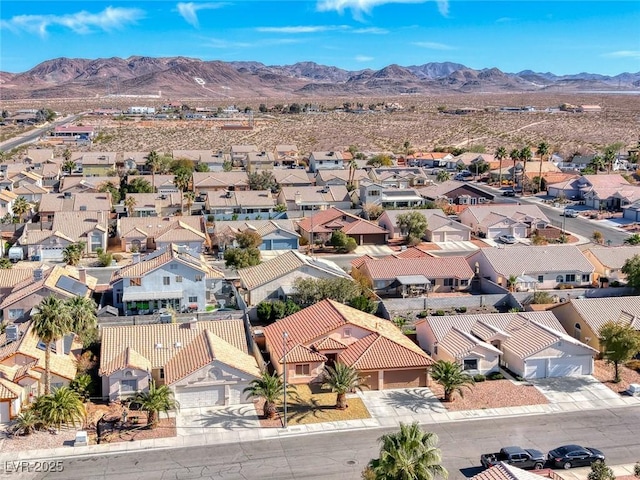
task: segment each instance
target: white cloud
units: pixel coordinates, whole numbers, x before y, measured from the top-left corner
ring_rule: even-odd
[[[256,28],[256,31],[268,33],[283,33],[287,34],[306,33],[314,33],[340,29],[345,27],[331,26],[285,26],[283,27],[260,27]]]
[[[4,20],[0,23],[0,27],[9,29],[15,32],[24,31],[42,36],[46,36],[50,27],[63,27],[79,34],[89,34],[96,30],[110,31],[120,29],[127,24],[134,23],[145,16],[145,11],[135,8],[106,7],[102,12],[92,13],[85,11],[62,15],[23,15],[15,16],[8,20]]]
[[[501,17],[496,20],[496,23],[508,23],[514,21],[514,19],[510,17]]]
[[[381,35],[384,34],[388,34],[389,32],[388,30],[376,27],[367,27],[369,28],[365,28],[355,29],[354,28],[353,33],[360,34],[377,34]]]
[[[218,49],[233,49],[231,48],[239,49],[258,48],[264,46],[272,46],[292,44],[300,43],[299,39],[262,39],[253,43],[251,42],[237,42],[214,38],[209,38],[204,41],[203,46]]]
[[[205,3],[183,2],[179,2],[176,7],[178,12],[182,17],[185,21],[197,29],[199,27],[199,23],[198,19],[197,12],[201,10],[208,10],[217,9],[222,7],[226,5],[225,3]]]
[[[626,50],[621,50],[619,51],[611,52],[603,55],[603,56],[611,58],[625,58],[640,59],[640,51]]]
[[[440,43],[434,42],[414,42],[413,44],[416,46],[423,48],[434,50],[453,50],[456,48],[455,47],[448,45]]]
[[[362,55],[358,55],[355,57],[355,61],[360,62],[369,62],[375,59],[374,58],[374,57]]]
[[[329,11],[334,10],[341,13],[347,9],[351,10],[354,16],[358,18],[363,13],[370,14],[373,8],[382,5],[390,3],[424,3],[430,0],[318,0],[317,7],[318,11]],[[448,4],[449,0],[436,0],[439,12],[444,16],[448,15],[449,6]]]

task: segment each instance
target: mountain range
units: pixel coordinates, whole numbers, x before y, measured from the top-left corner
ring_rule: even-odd
[[[562,75],[525,70],[517,73],[505,73],[496,68],[476,70],[460,64],[447,62],[408,66],[390,65],[378,70],[365,69],[352,71],[310,62],[279,66],[250,61],[227,62],[207,61],[184,57],[155,57],[133,56],[125,59],[119,58],[80,59],[60,58],[45,61],[25,72],[19,73],[0,72],[0,89],[4,99],[78,98],[112,95],[159,95],[171,98],[210,98],[214,99],[262,97],[266,98],[299,97],[357,96],[372,97],[385,95],[502,92],[637,90],[640,86],[640,73],[624,73],[614,76],[585,73]]]

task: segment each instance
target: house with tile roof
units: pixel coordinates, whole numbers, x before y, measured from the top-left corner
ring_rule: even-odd
[[[369,281],[378,295],[402,297],[422,295],[431,292],[450,292],[467,290],[474,275],[473,271],[464,257],[451,256],[443,257],[435,257],[427,256],[416,258],[399,258],[393,255],[386,257],[367,258],[357,267],[358,273]]]
[[[91,177],[86,177],[74,175],[72,176],[66,175],[61,178],[59,189],[59,193],[64,194],[65,192],[69,192],[73,194],[82,193],[99,193],[101,187],[107,183],[111,183],[118,189],[120,185],[120,179],[117,177],[99,176]]]
[[[254,306],[264,300],[271,299],[283,299],[292,293],[295,280],[299,278],[315,279],[340,278],[352,279],[346,272],[333,262],[320,258],[307,256],[296,251],[291,250],[272,259],[255,266],[239,269],[238,274],[240,281],[240,293],[248,306]]]
[[[276,166],[291,166],[293,167],[298,166],[300,158],[299,153],[298,146],[291,144],[279,144],[275,146],[274,152],[275,162]]]
[[[428,370],[434,362],[428,355],[391,322],[334,301],[326,299],[278,321],[264,328],[266,350],[275,369],[279,374],[283,373],[286,359],[287,379],[293,384],[306,384],[320,381],[324,366],[341,362],[356,369],[370,390],[429,386]]]
[[[264,151],[252,152],[247,152],[244,165],[246,172],[258,172],[264,170],[273,170],[275,162],[275,157],[273,153],[268,151]]]
[[[50,295],[66,300],[78,296],[90,299],[97,284],[97,279],[89,274],[83,269],[66,265],[49,267],[42,263],[41,267],[32,270],[32,275],[14,285],[10,292],[3,297],[0,306],[4,322],[15,322],[28,320],[32,309],[40,304],[41,300]]]
[[[568,335],[556,317],[550,311],[495,314],[432,316],[419,320],[416,324],[418,344],[436,360],[454,361],[462,365],[465,371],[471,375],[495,372],[504,367],[525,379],[587,375],[593,374],[593,357],[597,354],[597,350]]]
[[[212,236],[214,239],[219,251],[223,251],[227,246],[231,246],[237,234],[248,230],[253,231],[259,234],[262,240],[259,249],[267,251],[278,250],[298,250],[300,235],[296,232],[292,221],[287,219],[280,219],[276,220],[257,220],[219,221],[215,222],[214,231]]]
[[[243,191],[210,192],[207,196],[205,204],[206,209],[212,214],[217,215],[236,215],[247,214],[251,215],[255,214],[265,217],[269,217],[275,211],[276,200],[270,190],[247,190]]]
[[[13,208],[15,201],[18,197],[16,194],[8,190],[0,190],[0,217],[6,216],[7,214],[12,216],[14,215]]]
[[[498,204],[496,205],[471,205],[459,213],[459,218],[461,223],[471,228],[472,231],[484,237],[493,239],[503,235],[512,235],[517,238],[527,238],[536,228],[544,228],[550,224],[549,220],[537,205]]]
[[[318,170],[315,174],[316,184],[322,186],[341,185],[347,187],[351,179],[354,187],[357,189],[361,180],[370,180],[366,170],[362,169],[350,170],[352,169],[331,169],[329,170]]]
[[[542,478],[553,478],[557,479],[562,478],[555,474],[550,474],[538,472],[533,472],[521,469],[503,462],[501,462],[473,476],[470,480],[539,480]]]
[[[434,202],[443,200],[454,205],[473,205],[493,202],[495,196],[467,182],[463,182],[454,180],[447,180],[447,181],[424,187],[419,189],[418,192],[426,200]]]
[[[430,184],[431,181],[424,170],[419,167],[404,167],[399,166],[395,167],[383,167],[370,169],[368,173],[369,179],[374,182],[388,187],[402,188],[420,188]]]
[[[250,382],[260,376],[260,369],[255,357],[250,354],[242,320],[195,321],[179,324],[161,324],[103,327],[99,373],[102,378],[102,391],[105,398],[111,401],[132,396],[137,392],[146,392],[152,379],[158,385],[166,385],[173,391],[181,409],[250,403],[251,399],[243,392]]]
[[[568,181],[560,183],[548,185],[547,190],[549,195],[557,198],[561,197],[578,200],[584,200],[586,206],[595,209],[619,209],[640,199],[640,187],[631,184],[619,174],[584,175]]]
[[[594,246],[582,252],[589,259],[595,268],[595,276],[600,277],[606,277],[609,282],[617,281],[626,283],[626,275],[621,270],[627,260],[637,255],[640,255],[640,246],[623,245],[614,247]]]
[[[232,145],[230,148],[230,154],[232,163],[234,167],[242,167],[246,165],[247,156],[251,152],[258,152],[260,151],[256,145],[247,144],[245,145]]]
[[[194,191],[197,195],[208,194],[213,192],[236,191],[240,191],[249,190],[249,182],[247,172],[243,171],[236,171],[222,172],[193,172],[193,185]]]
[[[194,310],[203,312],[208,303],[215,303],[215,293],[221,291],[224,277],[222,272],[210,266],[199,252],[190,250],[186,247],[172,244],[146,255],[134,254],[133,263],[114,272],[111,281],[113,293],[113,306],[127,314],[144,314],[168,308],[178,311]]]
[[[84,243],[84,256],[96,255],[99,248],[106,252],[108,244],[109,220],[108,212],[98,211],[60,211],[56,213],[50,228],[44,228],[39,224],[26,224],[16,244],[24,249],[25,257],[37,261],[54,261],[59,262],[64,260],[64,249],[71,244]]]
[[[406,156],[406,161],[409,166],[424,167],[447,167],[448,163],[453,161],[453,155],[445,152],[415,152]],[[455,168],[455,164],[454,166],[450,168]]]
[[[172,216],[181,211],[181,198],[179,193],[173,194],[143,193],[127,193],[125,197],[121,203],[115,207],[117,213],[126,213],[127,216],[134,217],[165,217]],[[127,198],[132,198],[134,203],[133,207],[130,211],[124,203]],[[186,202],[184,202],[186,209]]]
[[[568,334],[600,351],[599,332],[603,325],[610,321],[619,322],[631,326],[640,331],[640,296],[628,296],[626,297],[582,298],[572,298],[569,302],[558,304],[552,307],[551,311],[558,319]]]
[[[382,184],[364,180],[360,182],[358,193],[360,204],[366,204],[379,205],[386,209],[409,208],[418,207],[424,204],[425,200],[415,188],[398,188],[394,186],[386,186]]]
[[[116,166],[117,152],[84,152],[81,157],[76,163],[77,167],[82,173],[82,175],[87,177],[94,176],[108,176],[109,173],[116,170]]]
[[[211,241],[209,236],[206,232],[202,216],[195,216],[185,215],[183,216],[161,217],[120,217],[117,224],[117,235],[120,239],[123,251],[129,252],[133,251],[144,252],[164,247],[172,243],[187,246],[189,250],[201,252],[211,247]]]
[[[42,196],[39,208],[39,213],[44,222],[53,222],[56,212],[104,212],[107,214],[112,210],[112,201],[110,192],[84,193],[72,193],[68,191],[62,194],[50,193]]]
[[[510,277],[514,276],[522,279],[521,283],[529,285],[531,289],[553,289],[562,284],[577,286],[590,286],[595,268],[584,255],[578,247],[569,245],[523,246],[513,246],[505,247],[483,248],[466,257],[469,265],[478,267],[480,275],[506,288]]]
[[[342,152],[336,151],[313,151],[309,157],[309,168],[311,172],[316,172],[320,170],[330,170],[345,169],[345,164]]]
[[[294,211],[311,212],[323,210],[333,207],[345,210],[351,208],[353,202],[350,194],[345,185],[329,185],[327,186],[287,187],[282,187],[277,197],[277,201],[279,205],[285,205],[288,211]]]
[[[437,242],[470,241],[471,237],[471,228],[449,217],[440,209],[422,209],[418,211],[424,215],[427,220],[427,229],[425,235],[426,241]],[[389,238],[396,239],[400,238],[405,235],[398,226],[398,222],[397,217],[402,214],[406,214],[408,210],[398,210],[386,209],[377,220],[379,225],[391,233]]]
[[[206,164],[210,172],[222,172],[224,163],[231,161],[231,155],[220,150],[216,151],[210,150],[173,150],[172,155],[174,159],[184,158],[193,161],[195,165],[202,164]]]
[[[319,242],[325,243],[329,241],[334,231],[340,231],[344,233],[355,240],[358,245],[381,245],[386,244],[388,233],[383,227],[338,208],[332,207],[331,208],[317,212],[311,216],[305,217],[298,221],[297,225],[301,235],[308,241]]]
[[[277,183],[280,187],[308,187],[316,184],[316,180],[312,177],[310,177],[305,170],[297,168],[282,169],[278,168],[271,172]]]
[[[45,351],[45,346],[33,332],[31,321],[20,323],[10,324],[4,333],[0,334],[0,424],[5,423],[14,418],[40,395],[44,393]],[[75,334],[69,334],[60,339],[52,346],[50,358],[51,386],[55,388],[68,385],[75,378],[77,371],[76,355],[80,354],[82,347],[81,342],[77,341]]]

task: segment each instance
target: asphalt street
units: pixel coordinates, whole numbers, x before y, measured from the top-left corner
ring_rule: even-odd
[[[281,480],[298,479],[355,480],[371,458],[377,457],[379,450],[378,438],[390,429],[373,429],[348,432],[334,432],[233,444],[150,451],[64,459],[64,472],[35,475],[20,474],[20,478],[101,480],[209,479],[274,479]],[[424,428],[439,435],[444,465],[450,472],[449,479],[455,480],[467,478],[480,472],[479,457],[481,453],[497,451],[503,446],[516,445],[526,448],[535,448],[545,452],[562,444],[577,443],[602,449],[610,465],[633,463],[640,458],[640,438],[637,429],[640,424],[640,407],[620,408],[524,417],[466,421],[429,425]]]
[[[0,151],[7,152],[22,145],[32,143],[42,136],[42,135],[56,127],[62,125],[75,121],[81,114],[65,117],[56,121],[44,127],[38,127],[24,134],[7,141],[0,144]]]

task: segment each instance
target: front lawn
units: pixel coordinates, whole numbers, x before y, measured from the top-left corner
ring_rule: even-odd
[[[297,385],[297,396],[288,396],[288,412],[287,417],[289,425],[296,425],[370,418],[370,415],[361,399],[355,396],[349,396],[347,402],[349,407],[344,410],[339,410],[335,408],[336,398],[336,394],[322,389],[316,385]],[[280,402],[278,405],[280,415],[282,415],[282,405]]]

